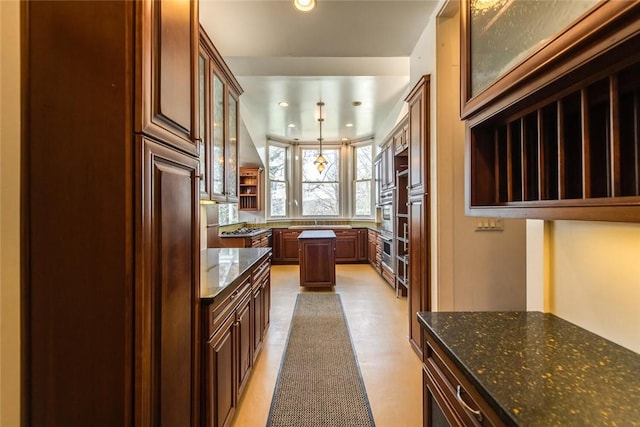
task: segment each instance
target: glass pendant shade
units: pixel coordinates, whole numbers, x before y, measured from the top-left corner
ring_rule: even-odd
[[[324,156],[320,153],[317,158],[314,162],[319,172],[320,173],[321,173],[325,170],[327,163],[327,161]]]

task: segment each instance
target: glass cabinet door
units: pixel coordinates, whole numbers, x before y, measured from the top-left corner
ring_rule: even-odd
[[[228,100],[228,143],[226,155],[227,165],[226,178],[226,193],[228,201],[237,201],[237,184],[238,168],[237,164],[238,142],[237,140],[238,128],[237,112],[238,102],[233,96],[229,95]]]
[[[211,197],[218,200],[225,200],[225,192],[224,188],[225,182],[225,151],[224,128],[224,86],[223,82],[219,76],[213,73],[213,80],[211,102],[212,106],[211,125],[211,134],[212,138],[211,145]]]
[[[200,180],[199,184],[200,196],[201,199],[207,199],[211,196],[208,193],[209,187],[208,189],[207,154],[207,146],[208,136],[206,133],[206,124],[205,120],[206,116],[206,86],[207,64],[207,58],[200,54],[199,59],[198,87],[199,95],[198,116],[199,114],[199,132],[200,138],[197,145],[199,158],[199,172]]]

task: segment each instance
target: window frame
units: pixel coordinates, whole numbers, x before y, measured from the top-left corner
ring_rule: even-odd
[[[302,150],[319,150],[319,144],[282,140],[268,137],[266,145],[266,169],[265,190],[266,200],[265,207],[266,220],[271,221],[293,220],[319,218],[326,220],[343,220],[376,221],[375,194],[375,165],[374,160],[378,150],[375,138],[373,136],[347,142],[335,142],[323,143],[323,150],[339,149],[338,192],[338,199],[339,205],[338,214],[329,216],[302,215]],[[286,180],[285,182],[287,198],[285,216],[271,216],[271,181],[269,171],[269,150],[271,146],[286,148],[285,171]],[[356,215],[355,209],[356,163],[356,149],[370,144],[372,155],[370,187],[370,215]]]
[[[351,195],[350,199],[352,208],[351,215],[352,218],[363,219],[375,218],[375,170],[374,161],[376,153],[376,147],[372,138],[365,141],[350,144],[352,158],[351,165],[352,176]],[[357,176],[357,150],[360,148],[369,146],[371,150],[371,163],[370,161],[371,174],[369,178],[365,180],[361,179],[359,180]],[[369,215],[358,215],[356,211],[356,187],[358,182],[364,182],[369,180]]]
[[[267,140],[266,153],[266,165],[265,194],[267,194],[265,206],[266,212],[266,217],[269,219],[287,219],[291,217],[291,179],[292,175],[291,168],[291,163],[292,159],[291,152],[291,144],[281,142],[269,139]],[[285,149],[284,174],[285,180],[283,181],[271,179],[270,170],[270,156],[269,151],[272,146]],[[285,203],[285,212],[284,216],[275,216],[271,215],[271,203],[272,199],[271,194],[271,182],[284,183],[285,187],[286,200]]]

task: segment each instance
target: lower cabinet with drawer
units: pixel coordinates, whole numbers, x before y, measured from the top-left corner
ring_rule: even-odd
[[[424,332],[423,361],[423,390],[424,427],[469,426],[504,426],[504,423],[450,359],[437,343],[430,337],[428,333]]]
[[[203,304],[204,334],[204,371],[203,394],[204,398],[203,425],[207,427],[224,427],[231,424],[237,404],[250,376],[254,362],[260,350],[269,322],[270,296],[270,257],[266,257],[255,264],[249,272],[244,274],[230,286],[225,295],[209,304]]]

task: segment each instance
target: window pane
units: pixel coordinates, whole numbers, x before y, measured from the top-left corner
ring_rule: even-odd
[[[355,187],[355,216],[371,216],[371,181],[357,181]]]
[[[372,178],[372,145],[369,145],[356,148],[356,180],[363,180]]]
[[[315,149],[302,149],[302,181],[330,181],[337,182],[339,174],[339,149],[333,149],[323,150],[323,155],[327,161],[326,169],[321,173],[319,173],[314,162],[318,156],[319,151]]]
[[[302,214],[306,216],[335,216],[339,214],[339,183],[302,183]]]
[[[219,224],[222,225],[238,223],[239,221],[238,213],[237,204],[218,204],[219,214]]]
[[[269,157],[268,161],[269,169],[269,180],[285,181],[286,171],[286,147],[269,146]]]
[[[270,194],[271,198],[270,205],[270,217],[281,216],[286,216],[287,213],[286,208],[287,204],[287,200],[286,183],[280,182],[270,181]]]

